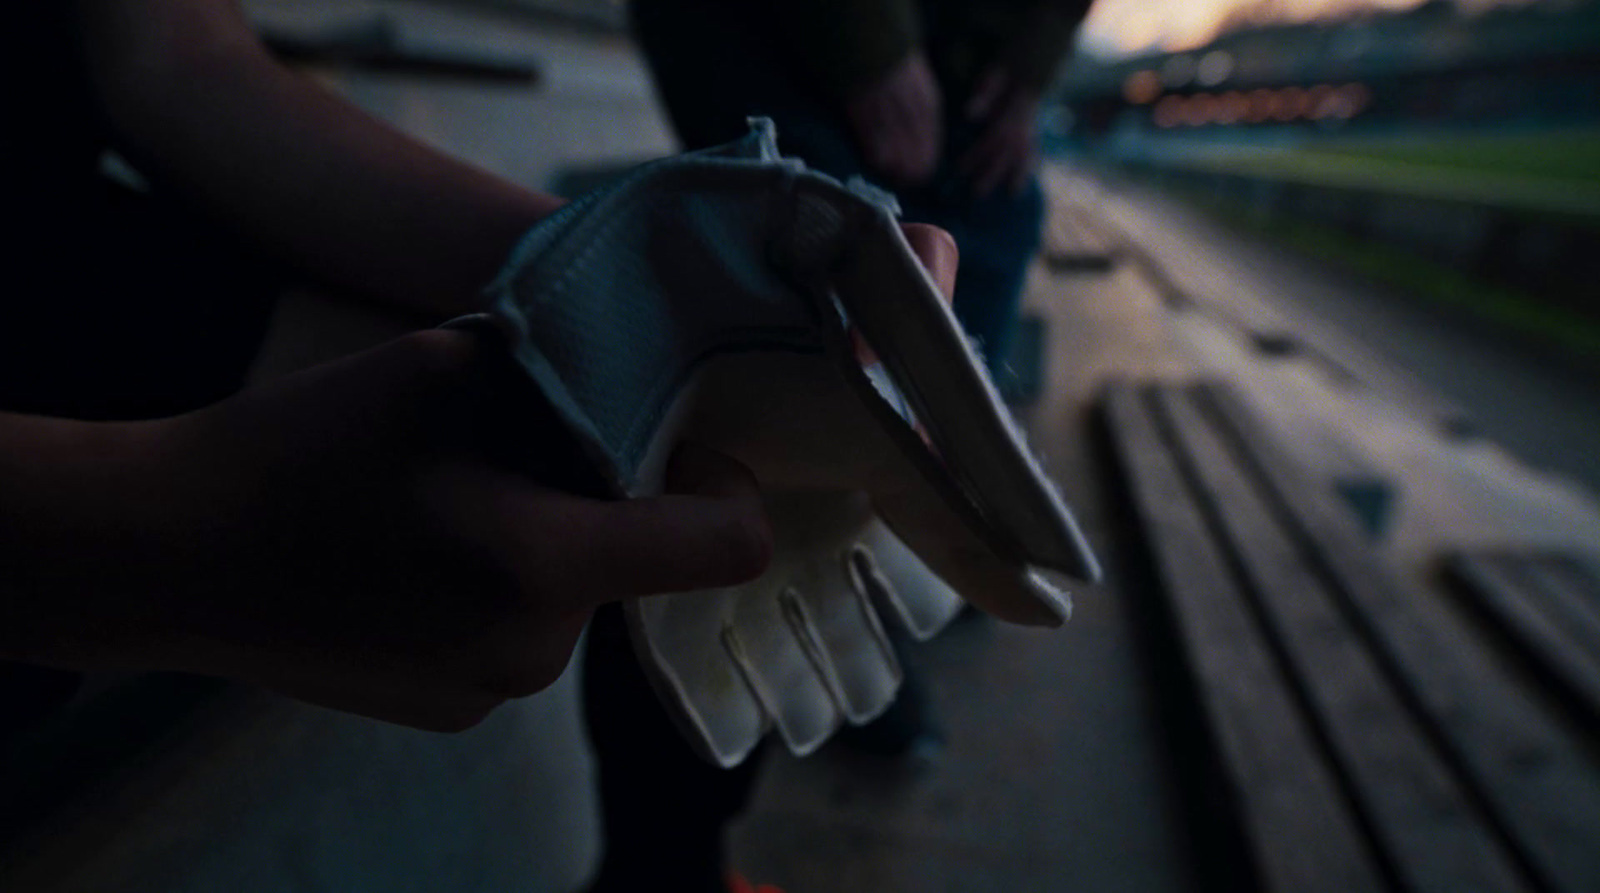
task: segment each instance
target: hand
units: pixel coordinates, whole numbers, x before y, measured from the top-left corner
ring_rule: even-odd
[[[859,720],[882,709],[892,697],[901,674],[881,638],[880,599],[863,602],[858,586],[892,587],[898,596],[883,594],[909,628],[929,635],[959,608],[961,600],[873,518],[868,489],[887,482],[877,472],[906,473],[891,440],[873,432],[878,424],[845,382],[823,365],[813,381],[788,376],[788,386],[761,396],[763,411],[744,414],[727,444],[761,470],[809,468],[815,473],[800,483],[780,472],[763,478],[765,500],[774,530],[776,555],[769,573],[748,585],[729,588],[712,600],[641,603],[629,614],[644,646],[637,650],[645,666],[675,681],[663,694],[672,709],[700,719],[688,735],[703,754],[720,765],[739,763],[765,732],[761,725],[740,721],[779,705],[772,722],[790,747],[805,750],[820,743],[842,719]],[[903,237],[946,302],[953,290],[958,256],[955,242],[947,232],[931,225],[904,223]],[[857,332],[855,357],[864,367],[879,361]],[[832,680],[829,697],[798,706],[822,692],[807,666]],[[827,431],[823,439],[788,434]],[[773,617],[786,617],[791,624],[766,624]],[[730,649],[744,653],[745,660],[730,660]],[[741,395],[744,405],[759,385]]]
[[[949,302],[953,294],[959,261],[959,250],[954,238],[944,229],[929,224],[917,223],[902,223],[901,227],[910,246],[929,273],[945,300]]]
[[[611,503],[569,495],[492,456],[538,452],[540,432],[529,432],[514,452],[489,443],[520,410],[504,360],[474,333],[435,330],[410,335],[353,357],[311,369],[168,423],[143,486],[160,516],[137,533],[148,563],[124,582],[147,582],[124,626],[130,662],[246,680],[319,704],[422,728],[452,730],[472,726],[505,699],[539,691],[558,678],[593,607],[624,597],[726,586],[758,576],[769,558],[770,542],[755,482],[742,466],[705,448],[681,447],[668,474],[668,496]]]
[[[978,139],[963,155],[959,163],[959,170],[970,180],[973,194],[981,199],[1003,185],[1014,195],[1019,194],[1035,168],[1037,152],[1037,109],[1040,97],[1036,90],[1020,86],[1004,64],[996,64],[982,77],[964,109],[969,120],[982,123]]]
[[[941,94],[925,55],[920,51],[914,51],[876,82],[856,92],[846,100],[845,110],[858,144],[868,165],[895,185],[914,185],[924,182],[933,174],[938,162],[942,143]]]

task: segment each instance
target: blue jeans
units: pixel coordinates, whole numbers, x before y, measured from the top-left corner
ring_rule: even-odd
[[[781,151],[841,180],[860,175],[872,182],[838,102],[829,101],[778,37],[763,4],[701,0],[635,0],[631,8],[635,33],[651,67],[659,93],[686,148],[703,148],[742,136],[748,116],[770,116],[777,124]],[[1027,268],[1038,249],[1044,202],[1037,180],[1031,177],[1019,195],[1001,189],[979,200],[956,168],[956,161],[977,136],[975,127],[948,121],[939,168],[926,184],[896,191],[906,221],[934,224],[952,233],[961,253],[953,310],[993,371],[1005,357],[1014,328]]]

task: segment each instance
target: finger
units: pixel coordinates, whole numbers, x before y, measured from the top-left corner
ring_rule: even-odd
[[[1003,148],[998,140],[991,135],[987,135],[971,148],[963,160],[963,172],[969,180],[972,195],[977,198],[984,198],[990,193],[1003,174]]]
[[[693,442],[685,442],[678,445],[669,459],[665,477],[665,489],[668,493],[712,496],[760,501],[759,484],[749,469],[729,456]]]
[[[953,297],[959,258],[959,249],[953,237],[941,228],[927,224],[915,223],[904,223],[902,229],[913,251],[918,257],[947,301]]]
[[[937,166],[939,154],[939,139],[937,123],[931,123],[919,128],[916,133],[908,138],[901,181],[907,185],[919,185],[926,182],[933,174]]]
[[[923,159],[927,152],[923,127],[912,108],[898,104],[900,113],[893,122],[884,170],[890,181],[898,185],[912,185],[923,176],[922,170],[927,166]]]
[[[904,131],[898,129],[886,138],[883,148],[882,158],[878,166],[880,172],[888,183],[898,186],[905,183],[909,180],[910,163],[908,157],[910,139]]]
[[[914,137],[906,130],[897,128],[886,136],[882,151],[882,159],[879,165],[879,170],[887,182],[898,187],[912,182],[915,163]]]
[[[985,141],[985,155],[972,176],[973,194],[979,198],[988,196],[1019,171],[1026,172],[1032,145],[1011,128],[998,127],[993,129],[993,139]]]
[[[851,115],[862,156],[871,169],[884,173],[892,163],[894,135],[891,120],[892,114],[882,102],[874,102],[855,109]]]
[[[912,185],[924,180],[931,174],[937,155],[937,119],[930,106],[932,100],[922,95],[896,96],[886,107],[879,128],[874,166],[890,182],[899,185]]]
[[[722,587],[749,581],[764,571],[772,556],[772,539],[755,476],[734,460],[704,448],[685,444],[674,456],[667,473],[668,493],[655,497],[606,502],[554,492],[514,479],[501,479],[483,499],[510,541],[506,545],[529,591],[555,592],[571,600],[566,609],[586,609],[624,597]]]
[[[921,183],[931,176],[936,168],[942,140],[942,130],[940,118],[940,100],[936,86],[930,83],[925,94],[921,96],[913,109],[908,136],[907,176],[910,183]]]
[[[469,672],[478,690],[493,696],[508,698],[526,697],[544,690],[556,682],[567,669],[579,638],[592,613],[586,610],[554,615],[535,610],[498,624],[473,641]]]
[[[435,415],[474,373],[485,351],[478,335],[462,331],[428,330],[407,335],[358,353],[296,372],[247,392],[251,407],[258,418],[264,418],[281,408],[300,418],[303,430],[335,430],[351,428],[351,412],[360,413],[362,429],[375,438],[398,430],[407,431]]]
[[[453,692],[449,695],[347,690],[334,686],[311,683],[285,685],[278,690],[287,696],[318,706],[426,731],[454,733],[464,731],[478,724],[505,701],[505,697],[481,692]]]
[[[1011,149],[1003,147],[996,152],[974,180],[973,189],[977,197],[986,197],[995,192],[1000,185],[1005,182],[1015,163],[1014,153]]]
[[[667,495],[612,504],[592,527],[599,538],[592,550],[593,585],[588,588],[596,605],[619,598],[725,587],[754,580],[768,567],[773,550],[772,537],[759,501],[721,497]]]
[[[910,139],[913,111],[909,102],[898,90],[881,96],[869,105],[863,130],[863,147],[870,165],[891,181],[897,181],[902,177],[905,166],[906,146]]]
[[[1008,86],[1009,78],[1003,68],[995,67],[987,71],[980,79],[968,100],[964,110],[968,120],[979,120],[989,115]]]
[[[504,702],[506,698],[471,687],[407,680],[355,679],[351,674],[325,668],[320,672],[307,664],[272,672],[257,680],[266,687],[300,701],[339,711],[428,731],[457,732],[474,726]]]
[[[975,197],[984,198],[992,194],[1006,181],[1014,163],[1009,153],[1000,153],[983,169],[975,179],[973,185],[973,193]]]

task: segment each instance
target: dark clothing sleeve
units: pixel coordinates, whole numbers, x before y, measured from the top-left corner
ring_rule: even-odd
[[[1020,84],[1042,91],[1048,87],[1063,59],[1067,56],[1076,33],[1090,6],[1090,0],[1048,0],[1022,12],[1012,24],[1012,41],[1009,59]]]
[[[1088,10],[1089,0],[817,0],[810,3],[785,3],[774,8],[778,28],[791,53],[826,92],[839,98],[884,76],[915,49],[927,51],[951,99],[964,99],[984,70],[1004,57],[1022,85],[1041,90],[1047,87]]]
[[[775,11],[781,31],[795,55],[828,92],[838,97],[879,79],[922,43],[918,5],[912,0],[818,0],[812,3],[780,3]]]

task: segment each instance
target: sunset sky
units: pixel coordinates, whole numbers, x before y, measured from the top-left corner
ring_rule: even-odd
[[[1253,10],[1257,18],[1275,21],[1299,21],[1334,17],[1365,9],[1404,10],[1418,5],[1423,0],[1097,0],[1082,33],[1084,48],[1098,54],[1118,55],[1153,47],[1171,50],[1182,49],[1207,43],[1230,16]],[[1460,4],[1472,9],[1516,0],[1467,0]]]

